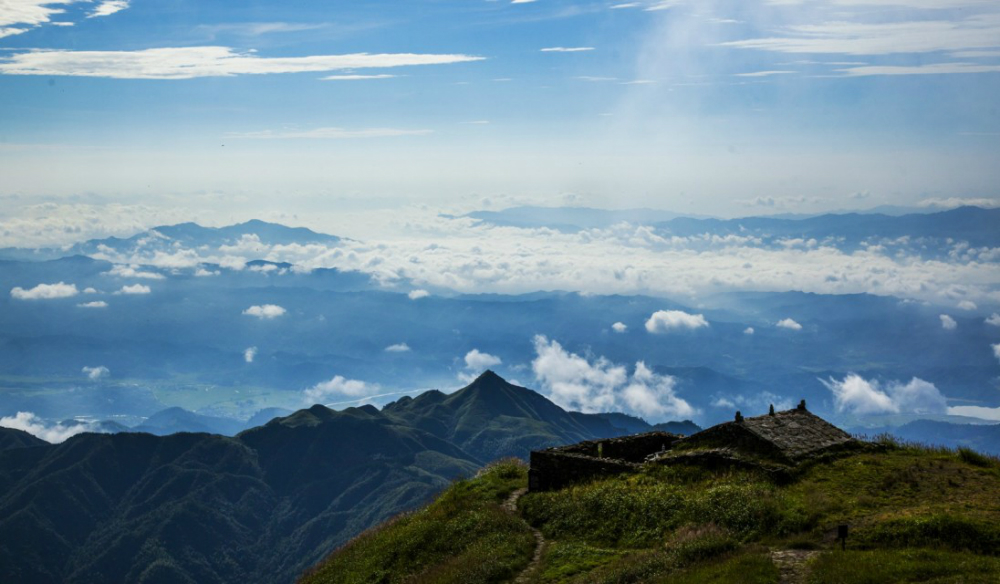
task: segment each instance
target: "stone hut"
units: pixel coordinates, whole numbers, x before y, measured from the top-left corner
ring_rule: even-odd
[[[738,412],[735,421],[719,424],[682,440],[675,444],[671,454],[677,453],[718,450],[724,450],[741,457],[772,460],[779,463],[793,465],[822,453],[855,443],[849,434],[808,411],[803,400],[797,408],[780,412],[772,412],[767,415],[745,418]]]
[[[572,483],[639,470],[644,463],[666,464],[691,463],[710,467],[727,466],[751,467],[770,473],[779,478],[786,477],[796,465],[819,455],[848,449],[857,443],[849,434],[808,411],[804,400],[794,409],[775,413],[773,407],[767,415],[745,418],[737,411],[734,421],[720,424],[687,437],[657,432],[607,440],[584,442],[572,445],[531,452],[529,476],[529,490],[536,491],[559,489]]]

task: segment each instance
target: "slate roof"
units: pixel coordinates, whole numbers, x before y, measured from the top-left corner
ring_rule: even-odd
[[[744,418],[742,422],[729,422],[733,424],[738,424],[758,437],[771,443],[778,448],[790,459],[798,459],[823,450],[849,442],[853,440],[849,434],[830,423],[804,409],[793,409],[769,415],[748,418]]]

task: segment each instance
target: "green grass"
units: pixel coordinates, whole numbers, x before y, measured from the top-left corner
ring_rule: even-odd
[[[532,584],[777,583],[780,574],[770,558],[770,549],[808,549],[820,551],[810,577],[811,583],[912,582],[1000,582],[1000,463],[977,453],[880,440],[874,448],[805,467],[787,484],[777,484],[764,474],[744,470],[710,471],[692,466],[650,467],[642,472],[597,480],[556,491],[526,494],[519,503],[521,517],[544,534],[548,543]],[[328,560],[325,578],[305,582],[507,582],[528,563],[534,544],[522,521],[499,510],[497,504],[525,482],[524,467],[508,463],[491,469],[476,479],[455,483],[433,506],[359,538]],[[836,527],[842,522],[851,525],[847,552],[834,552]]]
[[[570,487],[560,491],[531,494],[522,499],[522,508],[526,518],[548,537],[573,539],[597,546],[633,548],[650,547],[660,542],[684,524],[713,524],[726,529],[740,540],[751,540],[763,534],[787,530],[787,522],[798,520],[793,514],[786,517],[786,507],[780,490],[763,477],[747,472],[735,472],[716,475],[706,473],[700,477],[676,474],[673,468],[658,468],[646,473],[618,477]]]
[[[704,563],[672,573],[657,581],[657,584],[771,584],[779,582],[779,572],[767,553],[757,552],[748,552],[729,556],[718,562]]]
[[[571,541],[555,541],[548,546],[543,557],[543,569],[539,578],[540,582],[547,584],[564,584],[572,581],[573,577],[589,572],[594,569],[611,563],[622,558],[625,552],[619,549],[594,547],[582,543]]]
[[[526,482],[526,469],[522,463],[507,461],[492,465],[475,478],[455,483],[432,504],[417,512],[399,517],[363,534],[333,554],[300,581],[309,584],[332,583],[352,584],[399,583],[486,583],[506,581],[528,565],[535,546],[534,537],[524,523],[501,508],[500,503],[512,492]]]
[[[983,584],[1000,582],[1000,559],[971,554],[936,550],[888,550],[834,552],[823,554],[813,562],[808,584],[878,584],[904,582]]]

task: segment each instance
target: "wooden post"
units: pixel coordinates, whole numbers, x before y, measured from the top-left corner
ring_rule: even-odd
[[[839,524],[838,527],[838,537],[842,544],[842,551],[846,551],[846,540],[848,536],[848,532],[849,526],[846,524]]]

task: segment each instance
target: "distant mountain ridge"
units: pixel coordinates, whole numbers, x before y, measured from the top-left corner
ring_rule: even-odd
[[[0,249],[0,258],[9,260],[30,261],[50,260],[77,255],[88,256],[113,252],[124,254],[142,251],[149,252],[159,250],[168,252],[176,242],[188,248],[197,248],[202,246],[217,247],[236,244],[245,236],[251,236],[264,245],[311,244],[336,244],[344,239],[337,236],[320,233],[304,227],[290,227],[280,224],[257,220],[221,227],[205,227],[193,222],[158,226],[125,238],[113,237],[87,240],[62,249],[44,249],[32,250],[16,248]]]
[[[909,238],[966,241],[973,246],[1000,246],[1000,231],[996,227],[1000,222],[1000,208],[984,208],[968,206],[942,211],[923,213],[891,214],[851,212],[801,216],[752,216],[729,219],[722,219],[641,209],[621,211],[584,208],[562,208],[516,207],[500,211],[482,211],[470,213],[466,216],[491,225],[527,228],[548,228],[566,232],[609,227],[621,222],[651,226],[663,234],[684,237],[699,236],[705,234],[722,236],[733,235],[785,239],[797,238],[812,239],[843,238],[844,242],[853,247],[870,238],[886,239]]]
[[[404,398],[379,410],[369,405],[336,412],[318,404],[231,437],[185,432],[161,437],[143,433],[80,434],[59,445],[37,445],[37,439],[16,431],[0,431],[0,445],[17,440],[20,444],[0,452],[0,581],[25,583],[140,582],[256,583],[287,582],[349,538],[397,513],[423,503],[457,477],[469,475],[495,457],[526,454],[530,449],[627,433],[603,417],[566,412],[534,391],[512,385],[490,371],[451,396],[433,390],[415,398]],[[165,411],[162,420],[187,419],[177,411]]]

